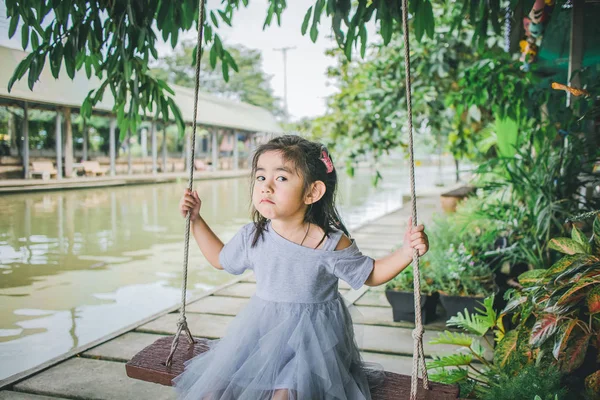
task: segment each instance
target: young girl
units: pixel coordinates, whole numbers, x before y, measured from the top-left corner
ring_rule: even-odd
[[[269,400],[274,399],[370,399],[369,384],[378,371],[370,368],[361,358],[354,336],[351,317],[338,290],[338,279],[342,279],[356,290],[363,285],[376,286],[389,281],[410,264],[414,247],[423,255],[429,248],[423,225],[414,228],[409,220],[402,248],[383,258],[375,260],[362,254],[342,223],[334,203],[337,180],[336,170],[325,147],[297,136],[288,135],[275,138],[257,149],[252,162],[253,185],[251,191],[254,222],[246,225],[225,245],[219,240],[199,214],[201,201],[197,193],[186,190],[179,206],[182,216],[191,213],[193,235],[203,254],[214,267],[238,275],[249,269],[254,270],[257,286],[255,295],[231,323],[225,336],[212,344],[210,350],[187,362],[185,372],[174,380],[175,387],[183,399]]]

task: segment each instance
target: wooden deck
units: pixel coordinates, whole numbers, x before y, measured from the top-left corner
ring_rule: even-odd
[[[175,307],[141,323],[123,330],[88,349],[67,356],[60,362],[48,365],[45,370],[28,374],[0,390],[0,399],[30,399],[35,400],[50,399],[175,399],[175,393],[172,388],[127,378],[124,365],[136,353],[162,336],[175,333],[178,314]],[[355,317],[355,327],[362,354],[366,360],[381,363],[387,371],[411,375],[413,343],[411,335],[412,323],[393,323],[391,308],[384,296],[384,287],[372,288],[364,287],[356,291],[351,289],[344,282],[340,282],[340,291],[361,315]],[[253,274],[245,274],[223,287],[190,303],[187,308],[188,323],[194,336],[217,339],[223,335],[228,324],[246,303],[254,291],[256,286]],[[407,206],[399,210],[369,223],[354,231],[353,235],[363,252],[373,257],[380,257],[399,245],[411,208]],[[424,348],[427,356],[451,352],[455,350],[452,346],[430,345],[429,341],[444,327],[444,317],[439,317],[436,321],[425,326]],[[438,193],[430,193],[418,200],[419,221],[428,224],[434,212],[441,212]]]
[[[69,178],[41,180],[43,179],[12,179],[0,180],[0,195],[44,191],[78,189],[133,185],[178,182],[180,181],[187,182],[189,176],[189,172],[180,172],[170,173],[120,175],[95,177],[86,177],[82,176]],[[194,173],[194,181],[246,177],[250,176],[250,170],[246,169],[238,170],[198,171]]]

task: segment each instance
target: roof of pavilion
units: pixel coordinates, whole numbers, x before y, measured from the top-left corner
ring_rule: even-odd
[[[90,80],[81,70],[72,81],[66,73],[63,65],[57,80],[52,75],[47,61],[38,81],[35,85],[33,91],[29,90],[27,83],[27,74],[19,81],[14,84],[10,93],[8,91],[8,82],[20,61],[26,57],[28,53],[0,45],[0,59],[2,63],[0,70],[0,99],[18,102],[26,101],[31,104],[51,109],[58,106],[79,109],[89,91],[98,88],[101,82],[93,74]],[[237,102],[201,92],[199,96],[197,123],[201,125],[258,132],[279,133],[283,132],[281,127],[270,112],[262,108],[241,102]],[[180,109],[186,123],[192,123],[194,101],[194,90],[170,84],[175,93],[174,100]],[[111,114],[114,102],[111,91],[106,90],[102,100],[94,107],[93,112],[99,114]]]

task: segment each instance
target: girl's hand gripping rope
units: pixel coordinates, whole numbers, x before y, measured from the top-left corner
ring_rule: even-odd
[[[190,191],[189,189],[185,189],[184,194],[180,202],[179,207],[181,215],[185,218],[188,212],[191,212],[190,219],[192,221],[198,220],[201,205],[201,201],[197,192],[198,191]]]

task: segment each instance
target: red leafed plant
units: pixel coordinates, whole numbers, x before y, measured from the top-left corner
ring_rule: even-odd
[[[599,394],[598,378],[600,374],[600,215],[595,211],[572,219],[574,220],[595,215],[592,235],[590,239],[573,225],[570,238],[554,238],[548,243],[548,247],[566,255],[547,269],[538,269],[529,271],[518,277],[521,288],[509,294],[509,301],[501,315],[513,313],[513,321],[517,324],[512,335],[507,333],[507,337],[528,342],[522,344],[529,350],[527,359],[521,358],[520,363],[528,363],[534,360],[549,360],[567,374],[575,374],[584,377],[587,391]],[[511,359],[511,355],[507,353],[505,359]]]

